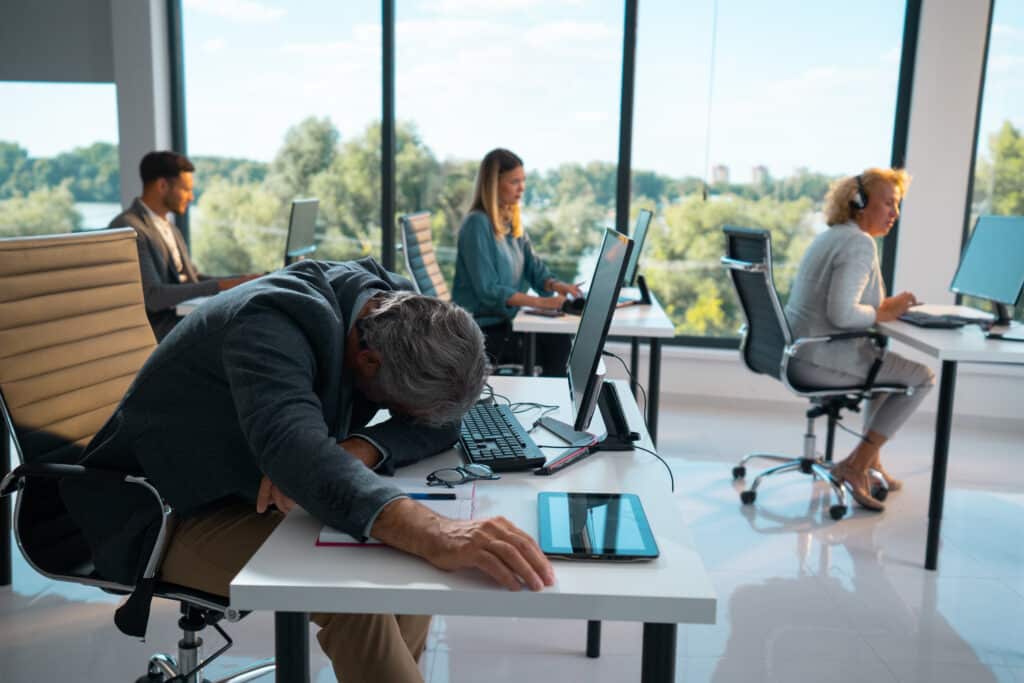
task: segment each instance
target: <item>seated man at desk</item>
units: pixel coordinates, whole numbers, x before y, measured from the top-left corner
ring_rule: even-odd
[[[460,416],[478,399],[488,370],[482,335],[470,315],[455,305],[412,293],[410,284],[368,258],[344,264],[306,260],[223,294],[185,318],[153,352],[109,421],[86,448],[83,463],[145,476],[173,508],[178,521],[160,569],[160,579],[227,597],[232,579],[294,505],[357,538],[372,537],[446,570],[476,567],[507,588],[540,590],[554,581],[551,566],[531,537],[502,518],[453,520],[438,516],[380,476],[450,447],[457,439]],[[416,662],[426,642],[430,616],[313,614],[320,642],[341,681],[422,681]],[[87,537],[99,574],[110,579],[135,583],[159,525],[150,500],[127,501],[123,490],[65,483],[62,494],[72,516]],[[380,408],[390,409],[391,419],[370,427],[365,426]]]
[[[136,198],[129,208],[110,221],[108,228],[131,227],[136,231],[141,275],[147,314],[157,340],[162,340],[179,320],[174,309],[177,304],[190,298],[212,295],[258,276],[254,275],[214,278],[199,273],[190,258],[188,249],[180,232],[167,218],[169,213],[183,214],[193,198],[194,166],[185,156],[168,151],[154,151],[145,155],[140,162],[140,174],[143,187],[141,196]]]

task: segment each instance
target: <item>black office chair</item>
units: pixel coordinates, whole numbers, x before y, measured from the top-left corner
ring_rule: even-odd
[[[780,463],[758,474],[748,490],[742,491],[741,502],[751,505],[756,499],[758,487],[766,477],[791,471],[798,471],[829,482],[838,502],[828,509],[832,518],[838,520],[847,513],[845,489],[831,476],[835,429],[843,410],[858,412],[861,401],[879,393],[910,393],[913,389],[897,384],[875,384],[875,378],[884,356],[886,338],[877,332],[861,331],[794,340],[776,291],[773,278],[770,232],[763,230],[727,226],[723,228],[726,238],[726,255],[720,261],[729,272],[746,319],[740,349],[743,360],[752,372],[773,376],[795,394],[809,399],[812,407],[806,412],[807,424],[802,457],[768,453],[747,454],[732,471],[735,481],[746,477],[746,465],[751,459],[760,458]],[[789,361],[800,346],[869,337],[876,344],[878,355],[863,384],[844,387],[819,387],[802,385],[793,381],[788,374]],[[822,457],[816,453],[815,419],[827,416],[826,448]],[[876,474],[872,494],[882,501],[887,493],[882,478]]]
[[[180,602],[182,635],[177,659],[163,654],[153,655],[141,680],[154,683],[172,678],[185,683],[199,683],[202,669],[229,647],[232,641],[217,622],[241,618],[222,597],[160,581],[158,570],[164,549],[171,535],[172,510],[143,477],[75,465],[90,440],[109,417],[156,344],[145,312],[134,229],[128,229],[0,240],[0,411],[4,428],[0,438],[12,437],[20,464],[0,481],[0,499],[18,492],[13,525],[17,543],[28,563],[39,573],[55,580],[90,585],[111,593],[132,596],[116,611],[115,622],[124,633],[141,638],[145,634],[150,595]],[[68,513],[58,492],[59,482],[70,478],[119,485],[151,497],[161,523],[141,580],[136,586],[114,582],[99,576],[84,537]],[[224,638],[225,646],[200,662],[201,639],[197,634],[210,625]],[[222,681],[247,681],[274,671],[273,661],[268,659]]]

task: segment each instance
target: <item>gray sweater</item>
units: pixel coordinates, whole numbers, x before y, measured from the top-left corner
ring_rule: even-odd
[[[853,222],[831,227],[814,240],[804,255],[795,278],[785,313],[795,338],[821,336],[844,332],[866,330],[875,323],[877,309],[885,294],[874,240]],[[874,346],[867,338],[826,344],[813,344],[799,349],[795,358],[821,366],[858,373],[865,372],[875,358]]]

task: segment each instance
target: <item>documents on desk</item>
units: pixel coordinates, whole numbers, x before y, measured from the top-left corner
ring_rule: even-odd
[[[425,487],[417,480],[396,480],[395,485],[407,493],[407,495],[440,515],[457,520],[472,520],[475,495],[475,484],[471,483],[467,485],[450,488]],[[315,542],[317,546],[345,546],[382,545],[380,541],[370,538],[365,543],[335,528],[324,524]]]

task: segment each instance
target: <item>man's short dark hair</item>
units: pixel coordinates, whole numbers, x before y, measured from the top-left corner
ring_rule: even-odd
[[[195,168],[188,158],[183,155],[170,151],[155,151],[147,154],[142,158],[139,168],[142,182],[144,186],[160,178],[171,179],[179,177],[182,172],[194,172]]]

